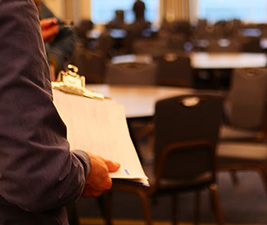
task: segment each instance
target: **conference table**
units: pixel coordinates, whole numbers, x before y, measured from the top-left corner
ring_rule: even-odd
[[[226,94],[222,91],[212,90],[203,90],[177,87],[159,86],[132,85],[119,85],[97,84],[86,85],[86,88],[94,92],[100,93],[107,97],[112,99],[124,107],[130,134],[140,160],[142,161],[142,158],[138,149],[138,140],[140,135],[136,133],[134,128],[137,123],[145,125],[150,123],[152,119],[155,112],[155,104],[158,100],[170,97],[179,96],[189,94],[209,94],[222,95]]]
[[[191,60],[191,64],[193,71],[194,82],[195,87],[201,88],[216,89],[228,89],[230,85],[230,80],[233,69],[244,68],[260,68],[266,66],[267,58],[264,53],[222,53],[200,52],[192,52],[187,54]],[[111,62],[115,64],[119,63],[136,62],[149,63],[153,62],[153,57],[149,55],[138,55],[131,54],[127,55],[116,56],[111,59]],[[170,56],[176,53],[168,53]]]
[[[193,68],[198,69],[226,69],[245,68],[260,67],[264,67],[266,66],[267,58],[265,54],[261,53],[213,53],[199,52],[195,52],[190,54],[191,62]]]
[[[265,54],[261,53],[216,53],[196,52],[190,54],[192,69],[193,67],[195,86],[201,88],[223,89],[225,90],[229,89],[231,82],[231,77],[234,69],[247,68],[261,68],[266,66],[267,59]]]
[[[192,52],[188,54],[191,60],[191,64],[193,69],[227,69],[244,68],[261,67],[265,67],[267,62],[267,56],[263,53],[219,53],[197,52]],[[125,55],[113,57],[111,60],[114,63],[137,62],[142,62],[149,63],[153,60],[151,56],[147,55],[138,55],[128,54],[130,55]],[[169,53],[172,54],[174,53]]]
[[[150,117],[154,115],[154,109],[156,101],[166,98],[181,95],[198,93],[199,94],[207,94],[209,93],[222,95],[225,92],[213,90],[203,90],[187,88],[175,87],[162,86],[130,85],[119,85],[97,84],[90,84],[85,87],[90,90],[101,94],[114,100],[118,103],[124,106],[125,110],[125,114],[128,119],[141,118],[145,118]]]

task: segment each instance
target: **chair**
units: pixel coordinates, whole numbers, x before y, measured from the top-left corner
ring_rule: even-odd
[[[70,63],[76,65],[79,69],[79,73],[84,76],[85,76],[86,80],[86,83],[103,83],[105,74],[106,64],[106,59],[103,54],[99,51],[95,50],[91,50],[87,49],[82,45],[78,43],[74,52]]]
[[[130,58],[126,56],[126,61],[121,63],[116,63],[111,62],[107,64],[106,83],[116,85],[156,85],[156,72],[157,68],[156,64],[151,61],[145,56],[138,55],[138,56],[129,55]],[[137,145],[138,140],[146,138],[151,135],[151,127],[150,119],[145,120],[142,118],[141,120],[135,119],[129,119],[128,121],[129,131],[135,145]],[[127,62],[127,57],[130,61]]]
[[[110,84],[129,85],[154,85],[156,81],[156,65],[153,63],[132,62],[120,63],[115,64],[111,62],[107,64],[106,77],[106,83]]]
[[[169,49],[172,49],[178,52],[178,51],[182,52],[191,50],[193,46],[189,46],[192,45],[189,41],[191,39],[187,39],[184,35],[185,34],[179,33],[171,33],[169,34],[168,35],[168,45]]]
[[[212,32],[213,36],[219,38],[228,37],[232,35],[231,28],[231,22],[229,21],[222,20],[215,22],[215,23],[212,28]]]
[[[219,202],[216,180],[215,150],[222,113],[222,96],[216,95],[184,95],[186,96],[174,97],[160,100],[156,103],[155,114],[155,145],[154,149],[155,159],[154,163],[150,164],[143,164],[144,168],[150,180],[151,186],[147,187],[131,184],[122,181],[114,180],[112,188],[108,195],[115,191],[122,191],[135,194],[140,197],[144,212],[146,224],[151,225],[152,221],[149,201],[149,197],[154,198],[163,195],[168,195],[172,197],[173,224],[177,225],[177,220],[176,216],[177,210],[176,194],[191,191],[196,192],[195,207],[195,224],[198,224],[199,214],[200,189],[209,188],[213,200],[212,204],[217,220],[218,224],[223,224],[223,219]],[[110,213],[106,218],[111,225]]]
[[[228,99],[226,102],[226,112],[227,124],[222,127],[220,137],[221,140],[218,146],[218,169],[221,171],[230,171],[234,184],[238,183],[237,175],[236,171],[252,170],[258,172],[263,181],[267,193],[267,177],[266,173],[267,165],[267,150],[265,138],[266,134],[266,105],[267,83],[267,68],[255,68],[253,69],[237,69],[234,71],[231,88]]]
[[[86,46],[88,45],[90,40],[89,39],[87,35],[89,31],[90,32],[93,29],[94,25],[92,21],[91,20],[83,19],[85,20],[80,20],[78,24],[74,28],[76,34],[78,38],[78,41],[82,42],[84,46]]]
[[[217,149],[218,155],[218,171],[222,172],[225,171],[230,171],[232,176],[233,171],[235,176],[233,178],[234,184],[238,184],[237,172],[244,171],[253,171],[258,173],[263,183],[264,189],[267,195],[267,173],[266,175],[267,167],[267,147],[266,143],[246,142],[235,142],[223,142],[218,145],[218,151]]]
[[[222,52],[226,53],[231,52],[241,52],[242,48],[240,41],[237,39],[220,38],[216,39],[213,39],[209,40],[209,44],[207,47],[207,51],[210,52]]]
[[[138,60],[141,59],[137,57],[135,61],[120,63],[113,63],[111,62],[107,64],[106,79],[106,83],[116,85],[156,85],[156,73],[157,67],[155,63],[151,62],[147,62],[145,58],[144,62]],[[147,138],[151,135],[151,127],[150,119],[147,120],[141,119],[142,120],[134,119],[132,120],[128,120],[128,124],[130,133],[134,143],[134,145],[137,145],[138,140],[142,139]]]
[[[266,108],[267,80],[267,68],[244,68],[242,69],[234,69],[232,76],[230,90],[227,97],[225,101],[225,124],[221,127],[220,140],[223,141],[239,140],[242,141],[261,141],[265,138],[266,128],[265,120]]]
[[[242,52],[244,52],[259,53],[263,52],[263,49],[260,44],[260,38],[258,37],[250,37],[248,38],[244,38],[244,41],[242,43]]]
[[[105,58],[109,58],[112,57],[114,48],[115,46],[115,39],[113,39],[108,31],[104,31],[106,32],[102,32],[100,36],[98,38],[96,42],[96,46],[95,46],[97,50],[101,52]]]
[[[191,60],[189,56],[182,55],[171,53],[167,54],[165,54],[161,56],[156,57],[155,60],[156,61],[158,66],[157,73],[157,84],[160,85],[172,86],[189,87],[193,87],[193,74],[191,64]]]
[[[171,50],[168,45],[168,39],[166,38],[149,38],[145,39],[136,39],[133,43],[133,45],[132,50],[134,54],[149,54],[152,56],[158,56],[166,53],[171,51],[169,50]]]

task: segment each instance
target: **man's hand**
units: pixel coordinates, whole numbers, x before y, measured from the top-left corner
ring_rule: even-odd
[[[112,185],[112,181],[109,175],[109,172],[116,172],[119,168],[120,167],[119,163],[113,162],[109,160],[104,159],[101,157],[96,155],[90,154],[88,154],[90,158],[91,164],[91,170],[87,178],[85,187],[82,196],[87,197],[93,196],[95,197],[100,195],[106,190],[110,189]]]
[[[58,22],[56,18],[45,18],[47,19],[42,19],[40,22],[42,33],[43,40],[46,42],[53,42],[55,38],[59,31],[59,26]]]

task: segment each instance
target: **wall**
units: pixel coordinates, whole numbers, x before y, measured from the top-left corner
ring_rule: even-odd
[[[80,10],[80,18],[83,19],[90,19],[91,16],[90,15],[91,10],[90,5],[91,1],[89,0],[79,0]]]
[[[79,22],[82,19],[89,19],[90,17],[90,0],[44,0],[44,1],[53,13],[60,18],[66,21],[67,22],[73,21],[75,23]]]
[[[43,0],[52,12],[57,16],[62,19],[65,19],[65,0]]]
[[[90,14],[91,8],[90,9],[91,0],[44,0],[48,6],[55,14],[57,16],[61,18],[66,21],[73,21],[76,23],[83,19],[89,19],[91,18]],[[166,17],[170,20],[181,19],[190,19],[194,23],[197,19],[197,0],[159,0],[160,6],[160,18]]]

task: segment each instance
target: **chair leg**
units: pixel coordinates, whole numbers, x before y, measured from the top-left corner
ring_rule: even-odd
[[[68,206],[66,207],[68,215],[68,220],[70,225],[80,225],[79,217],[77,211],[76,205],[70,205],[72,206]]]
[[[97,201],[99,205],[102,215],[105,221],[105,225],[112,225],[111,214],[111,206],[112,192],[110,191],[104,192],[101,196],[97,197]]]
[[[217,186],[216,184],[211,184],[209,188],[210,190],[211,195],[215,212],[216,219],[218,224],[221,225],[225,224],[224,223],[222,213],[221,207],[220,206],[218,193]]]
[[[152,217],[150,209],[150,200],[148,194],[147,189],[141,186],[138,186],[118,181],[117,182],[113,182],[113,185],[112,190],[115,191],[121,191],[134,194],[138,196],[140,198],[143,209],[145,222],[146,222],[146,225],[152,225]]]
[[[199,224],[199,220],[200,210],[199,211],[200,205],[200,191],[196,191],[195,194],[195,200],[194,215],[194,224],[197,225]]]
[[[263,168],[259,170],[260,175],[264,184],[264,186],[266,194],[267,196],[267,177],[266,168]]]
[[[173,225],[177,225],[177,220],[178,222],[177,217],[177,196],[178,195],[174,194],[171,196],[172,202],[172,217]]]
[[[232,170],[234,171],[230,171],[230,175],[233,183],[236,187],[239,183],[239,182],[236,172],[237,171]]]
[[[151,225],[153,224],[152,221],[152,217],[150,207],[150,203],[149,199],[147,195],[144,191],[138,191],[137,193],[140,198],[142,205],[144,213],[144,217],[147,225]]]

